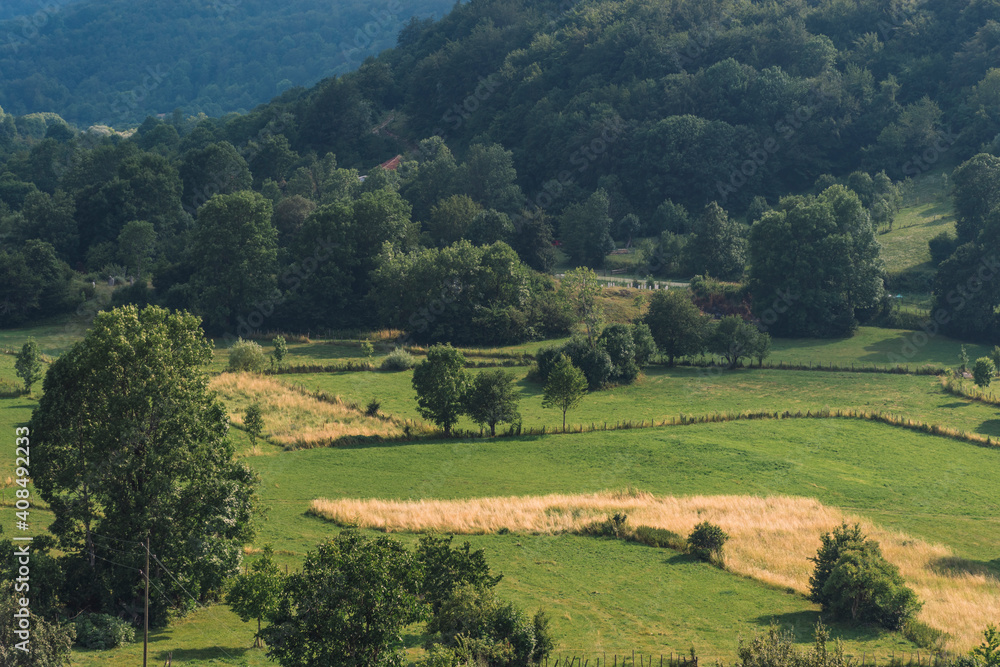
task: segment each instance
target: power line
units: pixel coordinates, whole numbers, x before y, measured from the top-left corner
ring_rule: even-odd
[[[206,609],[207,607],[191,594],[172,571],[164,565],[157,555],[149,552],[152,557],[162,570],[166,572],[195,604],[199,608]],[[91,532],[91,536],[115,541],[121,543],[145,548],[144,544],[140,542],[107,536]],[[163,596],[173,609],[180,610],[179,606],[173,602],[163,589],[149,578],[150,582]],[[94,557],[109,563],[135,571],[142,574],[142,570],[104,558],[95,554]],[[99,544],[95,542],[96,546],[126,555],[132,556],[136,554],[118,549],[105,544]],[[236,658],[222,647],[216,647],[230,658]],[[231,628],[225,628],[234,638],[241,639]]]

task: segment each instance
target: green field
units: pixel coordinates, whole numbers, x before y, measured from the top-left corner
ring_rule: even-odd
[[[340,529],[305,512],[317,497],[451,498],[558,493],[586,493],[631,486],[663,495],[740,494],[807,496],[930,541],[947,544],[961,556],[1000,571],[1000,451],[877,424],[843,419],[744,422],[538,437],[413,442],[287,452],[269,443],[247,460],[262,474],[261,502],[269,509],[254,546],[274,545],[280,565],[295,569],[314,545]],[[499,592],[531,611],[543,606],[551,615],[559,652],[595,656],[635,651],[654,655],[686,652],[693,645],[704,659],[733,660],[738,635],[747,636],[775,621],[794,627],[798,641],[808,642],[819,609],[802,597],[709,567],[669,550],[575,536],[480,535],[468,538],[505,577]],[[891,412],[929,423],[1000,437],[1000,421],[994,407],[945,394],[935,376],[756,369],[722,370],[650,366],[635,385],[591,393],[569,417],[571,424],[660,419],[676,415],[749,410],[817,410],[829,407]],[[913,344],[909,363],[956,366],[960,343],[938,335],[923,340],[909,331],[863,328],[852,339],[775,341],[772,363],[882,366]],[[152,635],[151,659],[189,664],[269,665],[260,651],[249,650],[254,630],[221,605],[200,609]],[[362,402],[377,397],[384,413],[417,419],[410,373],[357,372],[279,375],[277,379]],[[320,342],[290,345],[289,364],[329,364],[363,357],[357,342]],[[524,426],[556,428],[562,421],[559,412],[541,408],[541,386],[526,379],[528,367],[516,367]],[[852,654],[915,650],[900,635],[837,627]],[[75,339],[62,325],[4,332],[1,345],[17,348],[30,332],[50,355],[66,349]],[[36,386],[34,396],[0,400],[0,434],[26,422],[41,390]],[[135,645],[112,652],[76,651],[74,665],[136,665],[142,647]],[[412,627],[404,637],[409,659],[419,658],[420,627]],[[533,352],[554,342],[536,342],[481,354]],[[42,531],[53,517],[36,503],[32,532]],[[12,355],[0,355],[0,378],[15,381]],[[13,519],[8,489],[0,492],[6,531]],[[241,429],[231,430],[239,451],[247,452],[249,442]],[[217,349],[209,371],[224,369],[226,350]],[[970,359],[986,353],[987,348],[969,345]],[[12,472],[12,450],[1,458]],[[411,544],[417,536],[402,534],[396,537]]]
[[[797,411],[852,408],[898,414],[916,420],[1000,438],[1000,421],[994,406],[958,398],[944,392],[937,377],[891,374],[744,369],[730,372],[713,369],[650,367],[636,384],[589,393],[579,407],[569,412],[568,423],[590,425],[622,421],[661,420],[682,414],[695,415],[744,410]],[[333,394],[360,404],[374,398],[382,403],[382,412],[403,418],[420,419],[411,382],[412,372],[365,372],[288,375],[279,377],[282,381]],[[524,427],[561,429],[562,417],[558,410],[542,408],[542,385],[525,379],[527,368],[513,368],[522,396],[520,410]],[[471,420],[463,417],[458,428],[479,430]]]
[[[934,271],[928,246],[928,241],[942,232],[948,232],[954,235],[955,225],[953,206],[949,200],[923,204],[904,209],[897,215],[892,231],[878,236],[878,240],[882,247],[882,257],[889,273]]]

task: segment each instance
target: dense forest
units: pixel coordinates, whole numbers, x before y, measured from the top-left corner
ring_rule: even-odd
[[[396,35],[410,17],[428,18],[442,15],[453,4],[447,0],[318,3],[312,0],[272,3],[259,0],[143,0],[137,3],[125,0],[20,0],[2,3],[0,25],[0,103],[11,113],[55,112],[76,125],[107,124],[118,128],[138,124],[148,115],[168,113],[180,107],[186,115],[204,113],[213,116],[249,109],[294,86],[310,86],[326,76],[351,71],[372,55],[395,44]]]
[[[8,0],[0,6],[0,20],[19,19],[19,24],[23,27],[29,23],[38,26],[47,21],[47,14],[57,11],[66,6],[81,1],[79,0]]]
[[[217,334],[261,328],[299,330],[383,326],[417,329],[418,338],[490,344],[552,333],[545,323],[559,322],[550,273],[557,258],[556,238],[568,264],[598,267],[615,247],[643,238],[650,255],[645,271],[665,276],[702,274],[745,283],[743,297],[757,311],[790,290],[800,295],[782,326],[785,335],[841,335],[884,310],[886,294],[874,231],[892,221],[903,179],[983,153],[1000,154],[1000,60],[1000,5],[984,0],[909,2],[890,0],[652,2],[478,0],[456,6],[441,21],[411,19],[399,34],[396,47],[308,90],[295,87],[243,116],[147,118],[134,133],[79,133],[53,115],[4,116],[0,123],[4,165],[0,178],[0,224],[8,236],[3,299],[7,323],[23,322],[81,300],[92,279],[139,278],[116,299],[194,309]],[[982,195],[1000,179],[995,157],[980,155],[960,190],[970,212],[962,239],[939,239],[938,262],[955,252],[980,256],[988,243],[978,236],[993,208]],[[987,336],[998,326],[989,307],[971,324],[951,324],[967,335]],[[960,261],[937,288],[942,297],[965,275]],[[29,255],[48,258],[45,277],[17,267],[39,266]],[[790,246],[814,258],[816,265],[790,262]],[[72,286],[73,269],[89,276],[82,292]],[[41,296],[60,283],[60,300]]]

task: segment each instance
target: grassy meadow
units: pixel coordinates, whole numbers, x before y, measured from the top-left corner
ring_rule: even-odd
[[[248,558],[270,543],[282,568],[298,569],[306,552],[350,522],[372,533],[387,530],[409,545],[428,527],[462,533],[504,577],[498,591],[531,612],[542,606],[551,615],[558,653],[586,656],[687,653],[693,645],[703,659],[733,660],[737,642],[775,621],[793,629],[798,642],[809,643],[820,609],[801,594],[820,532],[848,517],[864,522],[927,602],[923,619],[952,633],[953,648],[975,642],[987,615],[1000,610],[1000,451],[875,423],[844,419],[733,422],[578,434],[439,440],[417,414],[410,372],[342,372],[257,376],[225,373],[227,351],[219,345],[207,370],[236,427],[230,431],[239,452],[261,475],[261,503],[267,510]],[[967,432],[1000,437],[997,407],[945,393],[937,376],[767,369],[720,370],[654,365],[634,385],[590,393],[568,421],[585,425],[748,410],[798,411],[853,408],[890,413]],[[770,362],[799,365],[885,366],[902,357],[909,366],[957,366],[960,342],[942,336],[864,327],[849,339],[775,340]],[[151,659],[182,664],[272,665],[252,645],[253,624],[244,624],[223,604],[199,609],[151,635]],[[726,572],[672,550],[575,534],[580,523],[604,516],[618,506],[633,520],[686,533],[697,519],[711,517],[733,534]],[[920,266],[919,246],[952,222],[934,202],[906,210],[892,233],[880,235],[887,263],[896,271]],[[290,342],[286,365],[326,365],[365,359],[358,339]],[[47,355],[63,353],[83,333],[63,321],[0,334],[0,347],[15,348],[33,334]],[[854,655],[918,650],[899,634],[838,625],[832,629]],[[507,370],[517,376],[523,425],[557,429],[562,415],[541,407],[541,388],[521,365]],[[0,400],[0,434],[26,423],[42,389],[37,385],[33,395]],[[73,665],[136,665],[141,644],[112,651],[75,651]],[[640,312],[642,291],[609,289],[612,319],[629,319]],[[560,341],[538,341],[519,346],[469,351],[469,361],[499,360],[510,354],[534,352]],[[12,446],[1,458],[0,497],[7,537],[11,521]],[[264,409],[264,439],[252,447],[242,425],[242,412],[253,401]],[[497,499],[521,509],[502,535],[483,507]],[[421,627],[413,626],[402,638],[408,661],[420,659]],[[394,332],[374,333],[376,366],[391,348]],[[42,532],[53,517],[35,498],[32,532]],[[0,353],[0,380],[15,383],[12,355]],[[380,417],[365,416],[363,407],[373,398],[381,403]],[[970,359],[987,354],[986,346],[967,345]],[[565,497],[538,510],[537,502],[554,493]],[[406,425],[420,438],[398,441]],[[479,431],[465,418],[458,427]]]
[[[578,407],[568,413],[568,424],[592,425],[621,421],[660,420],[681,414],[696,415],[725,411],[764,410],[818,411],[827,408],[852,408],[898,414],[911,419],[1000,438],[1000,424],[995,407],[946,394],[937,376],[864,373],[744,369],[728,372],[717,369],[649,367],[636,384],[590,393]],[[281,381],[311,390],[319,390],[362,404],[373,398],[382,402],[382,411],[400,419],[419,420],[412,384],[412,372],[362,372],[278,376]],[[542,408],[542,385],[527,379],[527,367],[506,369],[517,376],[522,398],[520,411],[524,427],[561,429],[561,411]],[[458,427],[478,431],[477,425],[464,416]]]

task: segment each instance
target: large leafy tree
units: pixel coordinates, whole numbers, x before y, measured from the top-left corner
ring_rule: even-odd
[[[246,465],[235,460],[225,409],[209,392],[203,367],[212,357],[212,344],[206,340],[195,315],[171,313],[155,306],[141,310],[130,306],[98,314],[85,338],[53,363],[44,379],[44,394],[30,422],[35,458],[32,471],[36,487],[55,515],[51,530],[59,539],[67,573],[65,602],[74,610],[87,609],[141,617],[142,589],[136,570],[144,568],[145,550],[139,541],[149,537],[151,551],[173,576],[158,567],[151,572],[151,581],[165,593],[150,600],[151,623],[164,623],[168,608],[193,595],[203,600],[220,591],[225,580],[238,570],[243,545],[252,539],[256,476]]]
[[[191,281],[198,295],[197,306],[204,316],[207,326],[215,330],[235,327],[238,317],[247,317],[257,304],[273,295],[276,285],[277,233],[272,224],[272,204],[258,193],[245,191],[214,197],[199,210],[192,248],[192,254],[197,268]]]
[[[986,224],[987,217],[1000,203],[1000,158],[984,153],[975,156],[958,167],[953,173],[954,189],[954,201],[956,212],[956,231],[959,244],[975,241]]]
[[[724,280],[737,280],[742,277],[746,260],[746,242],[740,223],[729,218],[725,210],[714,201],[706,206],[696,221],[693,228],[694,233],[685,247],[687,264],[692,271]]]
[[[372,288],[369,298],[375,304],[382,323],[404,329],[417,341],[448,341],[458,344],[506,344],[526,340],[535,329],[531,327],[558,329],[560,317],[540,308],[547,298],[550,305],[554,302],[549,280],[534,274],[523,265],[514,251],[503,242],[481,247],[472,246],[468,241],[462,241],[446,248],[401,253],[388,246],[379,259],[379,265],[372,275]]]
[[[718,355],[724,359],[730,369],[735,369],[742,359],[758,356],[758,352],[763,346],[770,347],[769,334],[760,332],[754,324],[745,321],[737,316],[727,316],[714,325],[707,337],[706,344],[708,351]]]
[[[355,200],[341,200],[319,207],[305,220],[289,250],[289,267],[281,274],[279,287],[289,295],[288,307],[282,311],[282,317],[300,327],[360,325],[373,323],[374,308],[367,311],[356,306],[372,288],[371,274],[381,253],[388,250],[401,251],[414,246],[415,227],[410,221],[410,205],[393,190],[384,189],[365,193]]]
[[[194,215],[198,209],[214,196],[220,194],[230,194],[251,188],[253,180],[248,164],[232,144],[226,141],[207,145],[203,148],[192,149],[183,156],[179,172],[183,188],[183,205],[185,210]]]
[[[491,437],[495,436],[496,425],[501,422],[508,423],[517,422],[520,418],[518,407],[520,393],[514,382],[514,375],[499,369],[491,369],[479,373],[471,381],[464,397],[465,412],[476,424],[489,426]]]
[[[444,430],[446,436],[450,435],[451,429],[464,411],[464,398],[468,382],[467,374],[464,369],[465,359],[461,352],[449,345],[434,345],[428,351],[426,359],[415,367],[412,380],[413,387],[417,393],[418,410],[423,417],[432,421]]]
[[[420,579],[414,556],[399,543],[387,537],[368,538],[353,530],[347,530],[307,554],[301,573],[289,576],[284,586],[277,610],[271,616],[272,624],[260,633],[268,645],[267,656],[285,667],[397,667],[402,664],[402,654],[393,648],[403,627],[425,617],[426,607],[419,601]]]
[[[607,192],[602,189],[598,189],[582,203],[569,205],[560,217],[560,234],[562,243],[572,262],[579,266],[599,267],[603,265],[605,258],[615,247],[610,232],[612,219],[609,214],[609,200]]]
[[[767,212],[751,229],[750,242],[751,269],[749,279],[754,311],[758,316],[773,310],[772,317],[764,322],[775,335],[828,337],[847,334],[856,328],[858,311],[876,306],[884,296],[883,265],[869,216],[854,193],[836,184],[816,196],[783,198],[775,210]]]
[[[652,297],[644,321],[648,326],[660,352],[668,357],[669,365],[673,365],[676,358],[701,353],[704,349],[704,341],[707,319],[692,301],[687,290],[664,290],[655,292]]]

